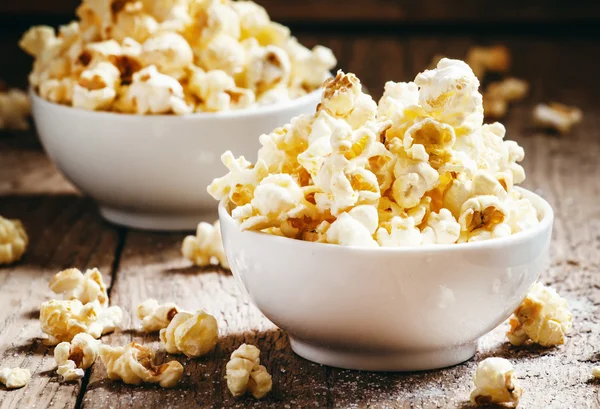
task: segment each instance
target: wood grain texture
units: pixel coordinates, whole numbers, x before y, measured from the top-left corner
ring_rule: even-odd
[[[553,205],[556,215],[549,267],[541,272],[543,281],[555,287],[569,302],[574,315],[574,327],[565,346],[551,349],[510,347],[505,340],[506,322],[481,339],[476,357],[467,363],[438,371],[407,374],[367,373],[329,368],[307,362],[292,353],[286,335],[264,318],[239,290],[233,277],[225,271],[192,267],[178,252],[183,235],[124,232],[123,252],[118,253],[120,232],[100,222],[90,201],[72,195],[73,189],[57,175],[32,138],[15,135],[0,136],[0,214],[23,218],[34,242],[25,260],[13,267],[0,269],[0,365],[23,365],[35,371],[33,382],[24,391],[0,391],[0,408],[22,408],[54,402],[53,407],[118,408],[254,407],[287,408],[471,408],[468,398],[477,361],[489,356],[501,356],[513,361],[524,392],[520,408],[600,408],[599,383],[591,379],[591,367],[600,361],[598,338],[600,331],[600,212],[597,202],[600,192],[600,143],[598,94],[600,83],[594,81],[596,68],[582,59],[600,53],[600,41],[589,39],[498,37],[488,36],[476,40],[483,44],[506,43],[514,53],[513,75],[531,81],[532,89],[529,97],[513,106],[505,120],[507,138],[517,140],[525,149],[526,187],[536,190]],[[76,385],[58,385],[47,350],[30,339],[40,335],[35,316],[31,313],[49,294],[46,285],[48,278],[61,267],[100,265],[109,272],[114,257],[118,257],[110,301],[124,308],[127,317],[123,330],[103,339],[116,346],[135,340],[159,349],[158,336],[138,333],[139,321],[134,317],[136,304],[150,297],[178,303],[186,309],[204,308],[218,318],[221,338],[216,350],[197,360],[159,354],[159,359],[178,359],[186,366],[182,383],[171,391],[152,386],[134,387],[107,380],[102,363],[95,364],[83,391]],[[475,41],[469,36],[359,35],[316,32],[298,37],[308,45],[321,43],[331,47],[339,58],[339,67],[355,72],[374,96],[380,97],[385,80],[411,80],[437,53],[461,58]],[[262,351],[261,359],[274,378],[274,392],[264,401],[231,398],[223,378],[228,355],[242,342],[255,343]],[[569,135],[559,136],[531,129],[530,112],[535,103],[554,100],[582,107],[585,121]]]

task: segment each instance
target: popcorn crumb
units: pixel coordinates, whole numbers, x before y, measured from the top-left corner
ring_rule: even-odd
[[[76,335],[80,333],[86,333],[97,339],[102,335],[113,331],[120,325],[123,315],[122,311],[119,307],[115,306],[104,308],[96,301],[88,303],[84,305],[78,300],[52,300],[42,303],[40,310],[40,323],[43,332],[49,336],[48,344],[55,345],[61,342],[71,342]]]
[[[564,344],[566,335],[570,331],[572,324],[572,315],[567,306],[567,301],[558,295],[556,291],[539,283],[535,283],[527,296],[516,310],[510,320],[510,329],[507,336],[511,344],[518,346],[530,340],[545,347],[549,347]]]
[[[97,358],[99,349],[100,342],[88,334],[84,333],[79,333],[73,337],[72,342],[62,342],[57,345],[54,350],[54,356],[57,366],[57,373],[62,376],[63,381],[74,381],[83,378],[85,373],[84,370],[89,368]]]
[[[534,124],[538,127],[552,129],[564,134],[569,132],[573,126],[581,122],[583,117],[583,113],[579,108],[567,106],[559,103],[552,103],[548,104],[539,104],[534,108],[533,115]]]
[[[96,268],[87,270],[85,274],[75,268],[71,268],[57,273],[50,281],[49,286],[52,291],[57,294],[61,294],[65,300],[79,300],[83,304],[96,301],[104,308],[108,306],[109,300],[105,283],[104,283],[101,272]]]
[[[149,299],[138,305],[137,310],[136,308],[137,317],[142,320],[142,325],[145,332],[155,332],[167,327],[176,314],[182,310],[176,304],[172,303],[159,304],[155,299]]]
[[[29,123],[27,120],[31,112],[31,103],[29,97],[26,92],[18,89],[10,89],[9,91],[0,91],[0,129],[17,130],[29,130]]]
[[[472,403],[476,405],[499,404],[509,404],[515,407],[517,406],[522,392],[521,388],[516,384],[513,367],[509,361],[503,358],[492,357],[481,361],[478,365],[474,379],[475,386],[475,390],[472,391],[470,399]]]
[[[242,344],[239,348],[232,353],[230,360],[226,366],[226,372],[227,386],[234,397],[243,396],[248,390],[257,399],[263,398],[272,388],[272,378],[263,365],[260,365],[260,358],[259,360],[260,351],[253,345]]]
[[[2,368],[0,371],[0,383],[4,384],[6,388],[10,389],[14,389],[23,387],[28,384],[31,378],[31,374],[28,369],[20,368]]]
[[[19,260],[23,255],[27,247],[29,240],[21,221],[14,219],[7,219],[1,216],[0,217],[0,264],[10,264]]]
[[[218,325],[216,319],[211,315],[201,310],[194,314],[186,312],[180,312],[175,315],[166,328],[160,329],[160,339],[168,353],[175,354],[182,353],[191,358],[196,358],[206,354],[214,348],[218,340]]]
[[[229,267],[223,246],[219,221],[218,220],[212,225],[203,221],[197,225],[196,236],[187,236],[182,243],[182,252],[183,256],[190,260],[195,264],[199,266],[207,266],[211,264],[220,264],[224,269]]]
[[[183,367],[178,361],[172,361],[159,365],[154,365],[155,353],[148,348],[139,344],[133,342],[121,347],[112,347],[108,345],[101,345],[99,348],[99,355],[105,366],[107,371],[108,378],[112,380],[120,380],[127,384],[138,385],[142,383],[158,383],[161,387],[168,388],[174,387],[180,380],[183,374]]]
[[[600,366],[596,366],[592,368],[592,376],[597,379],[600,379]]]

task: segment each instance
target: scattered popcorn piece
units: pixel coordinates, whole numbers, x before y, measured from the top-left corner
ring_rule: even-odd
[[[103,280],[101,272],[96,268],[87,270],[85,274],[75,268],[71,268],[57,273],[50,281],[49,286],[52,291],[57,294],[61,294],[65,300],[79,300],[82,304],[86,304],[97,300],[101,307],[107,307],[109,302],[106,286]]]
[[[11,219],[7,219],[0,216],[0,264],[10,264],[19,260],[23,255],[27,247],[29,239],[22,224],[19,220]]]
[[[489,84],[483,95],[483,101],[485,116],[491,118],[502,118],[507,112],[509,102],[517,101],[523,99],[527,94],[529,90],[529,85],[526,81],[515,78],[507,78],[503,80]]]
[[[540,104],[535,107],[533,113],[533,119],[535,124],[540,127],[553,129],[563,134],[568,133],[574,125],[580,123],[583,117],[582,111],[576,107],[571,107],[558,103],[551,103],[549,104]]]
[[[160,329],[160,339],[168,353],[175,354],[182,353],[191,358],[196,358],[204,355],[214,348],[218,340],[218,325],[216,319],[211,315],[201,310],[194,314],[186,312],[180,312],[175,315],[166,328]]]
[[[495,45],[497,46],[485,47],[473,47],[468,50],[465,61],[473,70],[476,76],[480,79],[482,79],[488,71],[504,73],[510,69],[511,63],[511,58],[510,51],[504,45]]]
[[[142,383],[158,383],[161,387],[168,388],[174,387],[179,381],[183,374],[183,367],[178,361],[172,361],[159,365],[154,365],[155,354],[151,349],[133,342],[125,346],[119,347],[113,347],[106,345],[99,346],[99,355],[105,366],[107,371],[108,378],[112,380],[120,380],[127,384],[138,385]]]
[[[596,366],[592,368],[592,376],[597,379],[600,379],[600,366]]]
[[[522,394],[522,390],[516,383],[513,366],[507,359],[492,357],[481,361],[478,365],[474,379],[475,387],[471,394],[471,402],[476,405],[499,404],[510,404],[516,407]]]
[[[564,344],[566,335],[570,331],[572,324],[572,315],[567,306],[567,301],[558,295],[554,289],[535,282],[526,298],[516,310],[510,320],[510,329],[507,336],[511,344],[518,346],[523,344],[528,340],[546,347]]]
[[[29,123],[27,120],[31,111],[31,104],[27,93],[18,89],[10,89],[10,90],[0,92],[0,130],[4,129],[15,130],[29,130]]]
[[[49,336],[48,344],[55,345],[61,342],[71,342],[75,335],[82,333],[86,333],[97,339],[102,335],[113,331],[121,324],[123,312],[119,307],[115,306],[104,309],[97,301],[88,303],[84,305],[78,300],[52,300],[42,303],[40,310],[40,320],[42,331]]]
[[[182,244],[182,254],[198,266],[207,266],[212,263],[219,264],[224,268],[229,268],[223,245],[219,221],[218,220],[212,225],[205,222],[200,222],[197,227],[196,236],[186,236]]]
[[[387,246],[410,246],[460,243],[504,237],[530,228],[539,222],[535,208],[528,199],[523,198],[512,188],[526,179],[523,167],[517,163],[524,159],[524,150],[513,141],[504,140],[506,130],[501,123],[483,124],[483,99],[478,91],[479,81],[465,62],[443,58],[434,69],[418,74],[413,83],[388,83],[378,104],[364,92],[357,76],[340,72],[325,82],[321,101],[315,113],[298,116],[282,127],[260,137],[261,148],[255,165],[228,152],[221,159],[230,172],[213,181],[207,190],[217,200],[228,199],[232,217],[242,230],[250,230],[310,241],[364,247]],[[509,100],[516,98],[520,84],[514,81],[494,92]]]
[[[155,299],[149,299],[138,305],[137,310],[136,308],[137,317],[142,320],[142,325],[145,332],[155,332],[167,327],[177,313],[179,313],[181,310],[176,304],[172,303],[159,304]]]
[[[248,391],[257,399],[263,398],[272,388],[272,380],[271,376],[263,365],[260,365],[260,351],[253,345],[243,344],[233,352],[229,361],[226,366],[226,373],[227,385],[233,396],[237,397],[243,395]]]
[[[20,368],[2,368],[0,371],[0,383],[4,384],[6,388],[10,389],[14,389],[23,387],[28,384],[31,378],[31,374],[28,369]]]
[[[54,356],[57,366],[57,373],[62,376],[63,381],[74,381],[83,378],[85,373],[84,370],[89,368],[94,362],[98,356],[100,341],[94,339],[91,335],[84,333],[79,333],[73,337],[72,342],[62,342],[57,345],[54,350]]]

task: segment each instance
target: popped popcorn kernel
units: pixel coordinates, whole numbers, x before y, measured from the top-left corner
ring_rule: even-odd
[[[412,246],[471,242],[504,237],[529,229],[539,223],[536,208],[513,187],[525,179],[524,168],[518,163],[524,159],[524,150],[514,141],[504,140],[506,130],[501,123],[483,124],[483,100],[478,90],[479,81],[463,61],[440,59],[436,68],[417,75],[413,83],[386,83],[384,94],[378,104],[362,91],[362,85],[354,74],[338,71],[336,76],[325,81],[321,101],[315,113],[293,118],[289,123],[260,137],[261,147],[256,165],[226,152],[221,159],[230,172],[213,181],[207,190],[217,200],[226,199],[231,215],[241,230],[251,230],[302,240],[363,247],[390,246]],[[502,98],[516,98],[516,86],[510,84]]]
[[[215,347],[218,339],[218,325],[216,319],[211,315],[201,310],[194,314],[186,312],[180,312],[175,315],[166,328],[160,329],[160,339],[168,353],[177,354],[182,353],[191,358],[196,358],[206,354]]]
[[[31,374],[28,369],[20,368],[2,368],[0,371],[0,383],[4,384],[6,388],[10,389],[14,389],[19,388],[26,386],[29,382],[31,378]]]
[[[155,332],[167,327],[176,314],[178,314],[181,310],[176,304],[172,303],[159,304],[155,299],[149,299],[139,304],[136,310],[137,317],[142,321],[142,326],[145,332]]]
[[[529,90],[529,85],[526,81],[515,78],[507,78],[503,80],[489,84],[483,95],[483,103],[485,116],[489,118],[501,118],[505,116],[510,102],[521,100],[526,96]]]
[[[19,260],[23,255],[26,250],[29,240],[24,228],[24,227],[20,221],[15,219],[7,219],[1,216],[0,217],[0,264],[10,264]]]
[[[79,333],[73,337],[72,342],[62,342],[57,345],[54,350],[54,356],[57,366],[57,373],[62,376],[62,381],[74,381],[83,378],[85,374],[84,370],[89,368],[95,361],[99,352],[100,341],[85,333]]]
[[[28,95],[24,91],[17,89],[11,89],[7,91],[0,91],[0,130],[4,129],[21,131],[22,130],[29,130],[29,123],[27,120],[31,112],[31,103]]]
[[[183,114],[192,112],[192,108],[185,102],[183,88],[179,82],[173,78],[167,75],[161,74],[154,65],[152,65],[133,74],[131,85],[128,88],[126,97],[135,108],[136,114],[165,114],[170,113]]]
[[[507,359],[493,357],[483,360],[478,364],[474,379],[475,389],[471,392],[470,401],[475,405],[500,404],[509,404],[516,407],[522,394],[522,390],[517,384],[514,375],[514,370],[512,365]]]
[[[591,372],[593,377],[596,379],[600,379],[600,366],[596,366],[594,367],[593,367]]]
[[[203,221],[197,225],[196,236],[186,236],[182,244],[182,252],[183,256],[192,261],[195,265],[203,267],[213,264],[219,264],[224,268],[229,268],[229,266],[223,246],[219,221],[218,220],[212,225]]]
[[[139,344],[134,342],[120,347],[114,347],[107,345],[101,345],[99,348],[99,355],[105,366],[107,371],[108,378],[112,380],[120,380],[125,384],[139,385],[143,383],[156,383],[165,388],[170,388],[175,387],[180,380],[183,374],[183,367],[178,361],[172,361],[159,365],[154,365],[155,357],[155,353],[148,348]]]
[[[64,300],[78,300],[83,304],[96,301],[103,307],[107,307],[109,300],[105,283],[104,283],[101,272],[96,268],[87,270],[85,274],[75,268],[69,268],[58,273],[50,280],[49,287],[55,294],[62,294]]]
[[[552,129],[564,134],[569,132],[573,126],[581,122],[583,117],[582,111],[576,107],[572,107],[558,103],[552,103],[548,104],[539,104],[534,108],[533,115],[534,124],[539,127]]]
[[[257,399],[263,398],[272,388],[272,380],[271,376],[263,365],[260,365],[260,350],[253,345],[243,344],[232,353],[231,357],[226,366],[226,372],[227,386],[234,397],[243,396],[248,390]]]
[[[510,329],[507,336],[511,344],[518,346],[530,340],[545,347],[549,347],[564,344],[566,337],[572,326],[572,315],[567,306],[567,301],[558,295],[556,291],[539,283],[535,283],[522,303],[515,311],[510,320]]]
[[[102,335],[113,331],[121,324],[123,314],[121,309],[116,306],[110,307],[105,309],[96,301],[88,303],[84,305],[78,300],[51,300],[46,302],[42,303],[40,310],[40,323],[43,332],[49,336],[47,343],[50,345],[55,345],[61,342],[71,342],[75,336],[80,333],[86,333],[97,339]]]
[[[471,67],[478,78],[482,79],[488,71],[503,73],[509,71],[511,64],[511,57],[509,49],[502,45],[495,45],[497,46],[485,47],[473,47],[468,50],[465,61]]]

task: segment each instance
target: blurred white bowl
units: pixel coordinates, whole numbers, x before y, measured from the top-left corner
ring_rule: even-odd
[[[553,212],[546,200],[521,188],[523,195],[530,199],[538,211],[540,223],[532,229],[504,238],[472,243],[403,248],[384,248],[370,249],[301,241],[250,231],[242,232],[230,215],[227,201],[220,202],[219,213],[226,254],[234,276],[260,310],[275,324],[289,333],[292,348],[298,355],[315,362],[342,368],[381,371],[407,371],[432,369],[454,365],[469,359],[475,354],[478,339],[508,318],[526,295],[545,263],[551,238]]]
[[[182,116],[164,115],[144,116],[88,111],[49,102],[31,92],[34,119],[42,144],[55,165],[75,186],[98,202],[101,214],[110,222],[136,228],[158,230],[192,230],[207,210],[216,210],[214,199],[207,194],[206,187],[215,178],[227,173],[219,158],[223,152],[230,150],[237,156],[242,155],[254,162],[259,148],[259,136],[287,123],[292,117],[314,111],[320,99],[321,90],[317,90],[298,99],[253,109],[216,113],[201,113]]]

